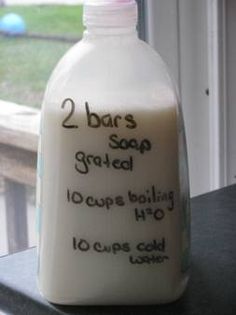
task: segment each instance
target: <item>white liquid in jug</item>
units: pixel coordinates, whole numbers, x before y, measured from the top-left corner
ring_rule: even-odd
[[[41,189],[40,206],[43,210],[41,217],[41,226],[40,287],[46,297],[51,301],[72,304],[107,304],[118,303],[129,304],[156,303],[157,297],[159,302],[166,302],[166,297],[178,298],[184,289],[186,280],[182,273],[181,266],[184,252],[189,244],[184,244],[185,231],[182,222],[182,210],[180,202],[178,132],[176,105],[171,103],[155,106],[120,106],[115,104],[96,106],[92,103],[68,98],[59,103],[60,110],[49,110],[43,121],[44,135],[42,146],[43,157],[41,175]]]

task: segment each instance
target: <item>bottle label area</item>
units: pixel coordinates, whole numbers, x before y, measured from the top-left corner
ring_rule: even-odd
[[[179,187],[179,168],[177,117],[175,106],[165,106],[161,108],[144,111],[127,108],[127,113],[118,109],[106,110],[99,110],[87,101],[78,103],[71,98],[67,98],[61,102],[60,111],[48,112],[43,121],[42,149],[41,162],[43,166],[39,168],[41,187],[40,205],[42,209],[42,233],[47,234],[49,226],[43,222],[56,219],[57,228],[57,239],[54,245],[55,255],[59,260],[63,252],[67,251],[69,256],[87,259],[92,256],[96,260],[105,257],[121,261],[131,266],[144,265],[163,265],[168,264],[178,266],[180,271],[181,260],[182,242],[180,198]]]

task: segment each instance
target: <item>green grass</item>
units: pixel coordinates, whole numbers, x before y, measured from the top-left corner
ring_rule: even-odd
[[[0,18],[7,13],[13,12],[22,16],[25,20],[28,32],[48,34],[75,36],[80,36],[83,30],[82,19],[82,6],[65,6],[61,5],[57,6],[49,6],[44,5],[40,6],[14,6],[4,7],[0,8]]]
[[[57,41],[41,40],[36,39],[7,37],[0,36],[0,98],[5,100],[35,107],[40,107],[47,82],[52,71],[58,61],[71,46],[72,44]],[[70,37],[80,37],[83,31],[81,18],[82,10],[80,6],[31,6],[23,7],[15,7],[0,8],[0,17],[8,12],[12,12],[20,14],[24,17],[28,28],[28,32],[55,35],[64,35]]]

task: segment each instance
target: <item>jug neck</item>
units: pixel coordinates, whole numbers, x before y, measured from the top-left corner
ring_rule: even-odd
[[[137,11],[137,4],[135,0],[86,0],[84,5],[83,18],[83,22],[86,28],[85,34],[88,35],[104,35],[102,36],[122,35],[137,36],[137,33],[136,29],[138,16]]]

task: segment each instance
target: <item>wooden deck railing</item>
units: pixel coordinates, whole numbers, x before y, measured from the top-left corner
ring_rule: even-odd
[[[0,101],[0,176],[2,176],[4,181],[5,193],[6,217],[7,225],[8,247],[9,253],[15,252],[27,248],[28,244],[27,219],[26,185],[36,186],[36,174],[37,152],[39,124],[40,111],[38,110],[8,102]]]

